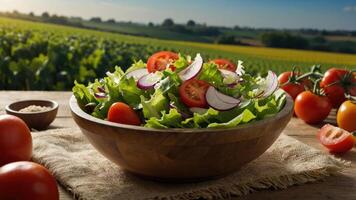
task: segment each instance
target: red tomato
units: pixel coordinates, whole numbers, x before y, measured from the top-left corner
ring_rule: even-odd
[[[279,87],[284,90],[286,92],[291,96],[294,101],[298,95],[304,91],[305,91],[305,89],[303,85],[296,83],[288,83]]]
[[[179,94],[181,99],[183,103],[189,107],[200,107],[202,108],[207,107],[207,102],[205,96],[206,93],[209,86],[210,85],[206,82],[202,80],[195,79],[191,79],[191,80],[186,81],[180,86],[179,90]]]
[[[295,99],[301,92],[305,91],[305,87],[310,88],[312,87],[312,83],[308,78],[302,79],[303,80],[299,83],[296,83],[292,82],[288,83],[289,79],[292,74],[291,70],[287,72],[284,72],[279,75],[278,78],[279,84],[281,85],[280,88],[284,90],[286,92],[295,100]]]
[[[213,62],[218,65],[218,68],[223,69],[224,69],[235,72],[237,68],[237,66],[230,61],[225,59],[215,59],[211,62]]]
[[[341,81],[346,74],[350,72],[349,71],[344,69],[331,68],[325,73],[321,82],[320,81],[320,85],[324,90],[326,95],[330,100],[334,108],[336,108],[340,106],[346,99],[344,94],[346,93],[344,92],[348,92],[353,95],[356,95],[356,87],[349,87],[349,91],[345,91],[345,87],[342,85],[346,83],[341,83]],[[356,83],[356,77],[351,75],[350,80],[346,80],[347,84]],[[334,83],[337,82],[337,83],[333,85],[329,85]]]
[[[5,165],[0,168],[0,199],[4,199],[38,200],[59,200],[59,195],[56,182],[54,178],[47,169],[40,165],[32,162],[24,161],[19,162],[15,162]]]
[[[141,123],[139,116],[136,113],[130,106],[124,103],[120,102],[115,102],[117,103],[112,104],[108,112],[108,116],[107,117],[108,121],[125,124],[134,125],[140,125]]]
[[[309,91],[305,91],[301,93],[300,93],[295,100],[294,110],[296,115],[301,119],[307,123],[314,124],[322,122],[329,114],[332,108],[332,106],[327,97],[323,96],[316,95]]]
[[[175,69],[176,68],[172,65],[174,61],[175,61],[179,58],[178,54],[173,52],[167,51],[161,51],[154,54],[150,57],[149,58],[147,62],[147,68],[148,72],[162,71],[169,67],[174,71]]]
[[[340,128],[333,126],[329,124],[325,124],[319,131],[317,135],[318,138],[320,142],[332,152],[337,153],[342,153],[348,151],[352,148],[354,144],[354,140],[352,134]]]
[[[346,130],[350,132],[352,132],[356,131],[356,103],[354,103],[349,100],[342,103],[337,112],[337,123],[339,127]]]
[[[17,117],[12,115],[0,115],[0,166],[4,165],[11,162],[20,161],[27,161],[31,159],[32,153],[32,139],[29,128],[27,126],[24,121]]]

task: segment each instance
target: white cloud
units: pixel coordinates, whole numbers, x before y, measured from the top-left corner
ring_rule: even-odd
[[[342,9],[346,12],[356,12],[356,5],[348,5],[350,6],[346,6]]]

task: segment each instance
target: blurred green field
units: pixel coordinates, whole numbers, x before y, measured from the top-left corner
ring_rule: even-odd
[[[201,53],[207,59],[219,57],[231,59],[235,62],[243,60],[248,71],[255,73],[263,73],[270,69],[279,73],[286,70],[290,70],[293,66],[298,66],[305,71],[311,65],[320,64],[326,69],[333,66],[349,68],[356,68],[356,55],[295,50],[225,45],[218,45],[202,43],[155,39],[104,32],[62,26],[4,18],[0,18],[0,89],[51,90],[67,90],[71,88],[74,80],[87,81],[99,78],[116,65],[126,68],[135,60],[141,59],[146,60],[153,52],[161,50],[170,50],[188,54]]]

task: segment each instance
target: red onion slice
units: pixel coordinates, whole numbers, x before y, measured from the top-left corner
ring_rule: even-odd
[[[150,73],[143,76],[138,80],[137,85],[138,88],[146,90],[151,89],[155,86],[154,85],[158,83],[161,79],[161,74],[155,73]]]
[[[273,72],[272,71],[268,71],[268,75],[266,76],[265,80],[262,84],[261,88],[260,89],[261,92],[257,95],[256,94],[256,98],[264,98],[269,96],[275,92],[278,88],[278,79],[277,75]]]
[[[199,53],[198,53],[195,58],[193,62],[185,69],[180,72],[178,74],[182,81],[190,80],[198,75],[202,68],[203,62],[203,60]]]
[[[133,77],[136,80],[140,79],[143,76],[148,74],[149,73],[147,69],[145,68],[141,68],[143,69],[138,69],[130,72],[126,74],[126,77],[129,78]]]
[[[98,93],[94,93],[94,96],[97,98],[106,98],[107,96],[107,94],[102,92],[96,92]]]
[[[224,77],[223,82],[223,83],[228,85],[236,83],[239,81],[239,77],[237,73],[227,70],[223,69],[219,69],[219,72],[220,70],[222,76]]]
[[[102,93],[106,93],[105,89],[103,88],[105,87],[100,86],[96,88],[98,89],[97,90]]]
[[[207,91],[206,94],[206,99],[208,104],[215,109],[223,111],[225,110],[229,110],[237,106],[240,102],[240,100],[234,98],[221,93],[217,91],[214,87],[210,86]]]

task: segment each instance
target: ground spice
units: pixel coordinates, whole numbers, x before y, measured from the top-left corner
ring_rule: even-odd
[[[27,113],[42,112],[47,111],[51,109],[51,107],[43,106],[33,105],[29,105],[31,106],[28,106],[19,110],[19,112],[23,113]]]

